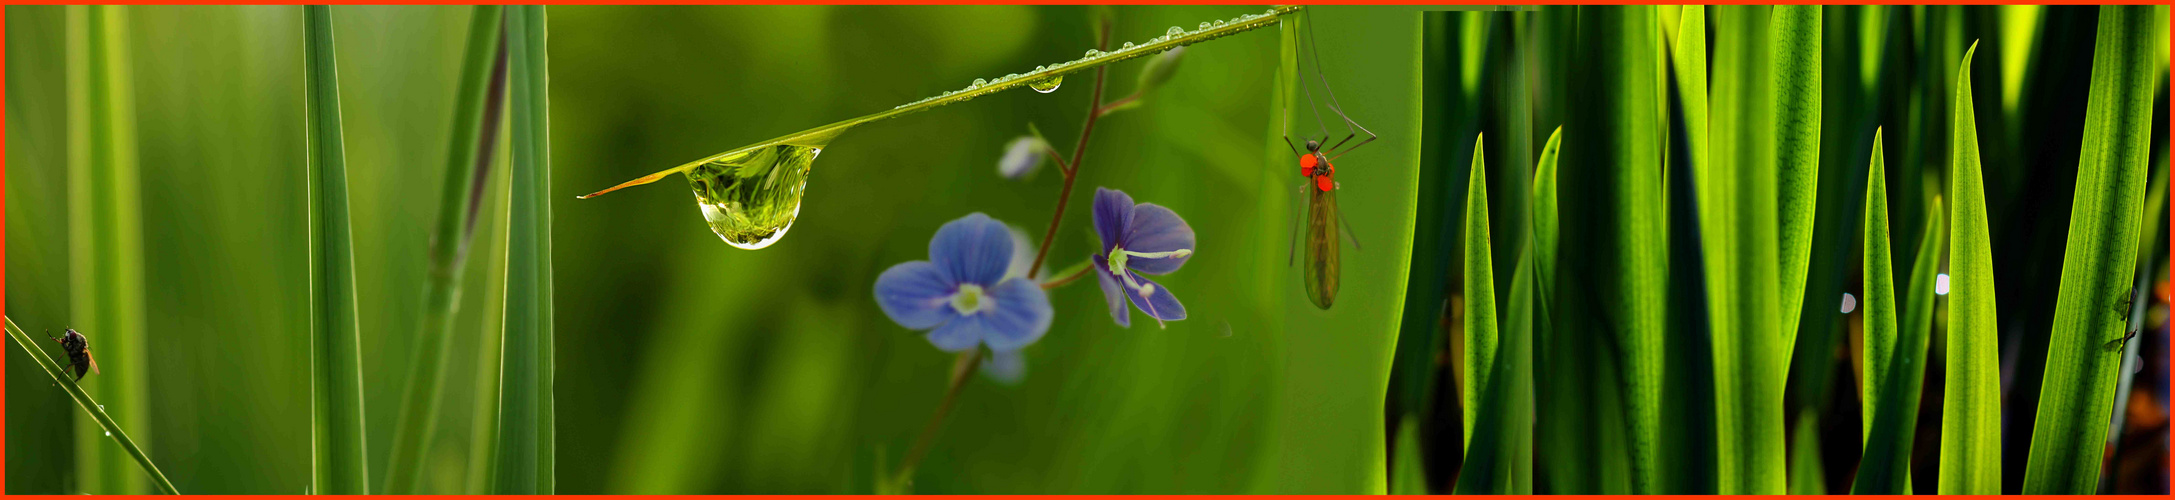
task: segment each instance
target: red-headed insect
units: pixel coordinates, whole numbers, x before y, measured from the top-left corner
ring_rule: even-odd
[[[87,337],[69,327],[61,337],[56,338],[47,333],[49,338],[61,344],[71,363],[63,369],[73,368],[75,373],[75,380],[78,381],[85,376],[86,370],[92,373],[98,373],[98,367],[89,349]]]
[[[1309,300],[1322,310],[1333,306],[1340,284],[1341,273],[1339,234],[1350,240],[1356,251],[1361,247],[1339,209],[1336,195],[1341,186],[1335,179],[1335,160],[1375,140],[1379,137],[1347,116],[1321,72],[1319,52],[1314,43],[1311,25],[1298,17],[1286,18],[1294,46],[1295,66],[1311,57],[1313,73],[1328,99],[1326,107],[1347,125],[1347,135],[1333,144],[1325,144],[1331,136],[1310,88],[1317,86],[1306,81],[1304,67],[1296,67],[1297,81],[1317,122],[1320,139],[1305,138],[1303,154],[1291,138],[1289,108],[1279,112],[1283,121],[1284,139],[1300,167],[1299,174],[1307,180],[1301,183],[1301,196],[1307,200],[1305,214],[1294,217],[1291,260],[1297,257],[1299,220],[1305,220],[1305,253],[1307,262],[1302,272]]]

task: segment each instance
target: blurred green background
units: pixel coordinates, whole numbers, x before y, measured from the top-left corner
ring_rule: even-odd
[[[588,201],[571,197],[722,150],[931,96],[982,79],[1076,58],[1094,43],[1087,7],[550,7],[555,252],[558,491],[564,493],[868,493],[881,463],[895,466],[942,396],[952,357],[882,316],[870,294],[876,274],[898,262],[926,259],[927,240],[942,223],[978,210],[1039,236],[1062,178],[1048,168],[1022,183],[995,175],[1003,144],[1035,124],[1068,151],[1087,107],[1092,73],[1073,73],[1057,93],[1010,92],[855,129],[830,145],[815,166],[798,223],[786,238],[765,251],[732,250],[705,229],[681,178]],[[1146,106],[1099,122],[1048,265],[1064,268],[1093,251],[1088,204],[1097,185],[1173,208],[1199,233],[1198,256],[1163,282],[1186,303],[1191,317],[1160,331],[1138,317],[1130,330],[1111,324],[1096,286],[1086,280],[1050,293],[1058,318],[1049,335],[1026,350],[1027,376],[1016,384],[972,380],[916,477],[915,492],[1380,492],[1384,487],[1383,402],[1404,289],[1418,165],[1419,17],[1408,8],[1319,8],[1312,11],[1326,73],[1349,113],[1384,138],[1340,161],[1343,206],[1364,249],[1344,252],[1344,289],[1333,311],[1313,309],[1285,258],[1297,182],[1272,120],[1279,33],[1270,28],[1192,46],[1175,80],[1146,97]],[[302,493],[309,482],[309,373],[300,8],[290,7],[128,7],[141,173],[149,355],[142,366],[103,366],[150,374],[149,421],[124,424],[183,493]],[[465,7],[334,7],[363,340],[365,394],[373,489],[381,478],[421,316],[427,249],[469,9]],[[7,8],[8,314],[29,331],[69,326],[67,202],[62,9]],[[480,491],[470,457],[479,393],[491,390],[504,236],[504,168],[496,168],[484,235],[470,260],[439,427],[422,489],[442,493]],[[70,433],[88,422],[18,348],[7,354],[9,493],[76,493]],[[1264,9],[1254,6],[1116,8],[1115,44]],[[1140,61],[1111,65],[1108,98],[1130,92]]]

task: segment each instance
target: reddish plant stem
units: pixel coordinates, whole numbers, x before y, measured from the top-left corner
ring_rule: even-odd
[[[1083,266],[1080,270],[1066,276],[1059,278],[1042,282],[1040,285],[1043,289],[1047,290],[1056,288],[1077,280],[1094,270],[1094,266]]]
[[[1137,89],[1136,92],[1121,98],[1112,101],[1098,108],[1094,114],[1099,115],[1107,114],[1119,108],[1138,100],[1141,96],[1141,92]]]
[[[1060,163],[1060,169],[1064,177],[1057,205],[1034,260],[1026,276],[1034,276],[1044,263],[1058,227],[1069,204],[1069,195],[1076,179],[1076,175],[1095,124],[1103,112],[1102,98],[1108,66],[1097,67],[1090,103],[1090,109],[1070,161]],[[1106,49],[1109,41],[1110,23],[1103,23],[1098,34],[1098,50]]]

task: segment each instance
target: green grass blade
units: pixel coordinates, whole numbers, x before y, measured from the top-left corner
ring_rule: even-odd
[[[1492,366],[1497,350],[1499,321],[1496,309],[1496,297],[1490,244],[1492,240],[1488,218],[1485,168],[1482,148],[1484,135],[1476,138],[1463,216],[1463,297],[1464,301],[1463,328],[1465,343],[1460,369],[1466,372],[1460,378],[1464,386],[1460,392],[1464,397],[1462,426],[1465,444],[1469,454],[1477,420],[1484,409],[1481,393],[1490,387],[1489,378],[1495,373]]]
[[[547,67],[545,10],[542,6],[516,6],[506,13],[510,63],[512,172],[506,289],[506,310],[499,434],[494,494],[551,494],[554,490],[554,427],[552,385],[552,281],[550,227]]]
[[[440,201],[440,212],[433,232],[424,300],[423,324],[418,329],[411,370],[398,417],[383,492],[390,494],[413,494],[424,468],[425,454],[435,436],[440,396],[444,387],[444,375],[468,250],[483,194],[482,185],[488,174],[504,91],[504,51],[500,34],[502,6],[475,6],[457,94]]]
[[[1558,167],[1563,129],[1559,126],[1552,132],[1538,158],[1533,181],[1532,209],[1533,243],[1533,254],[1535,258],[1536,281],[1540,283],[1554,283],[1553,267],[1557,250],[1559,218],[1556,188]]]
[[[2096,492],[2121,355],[2121,339],[2127,331],[2128,299],[2135,267],[2147,163],[2155,138],[2151,135],[2155,84],[2166,73],[2156,71],[2164,58],[2156,60],[2156,48],[2165,43],[2155,29],[2156,17],[2151,6],[2104,6],[2100,8],[2084,134],[2054,321],[2024,483],[2025,494],[2090,494]]]
[[[1776,376],[1786,374],[1799,323],[1810,262],[1816,201],[1821,130],[1821,59],[1822,7],[1817,5],[1784,5],[1773,8],[1769,57],[1772,63],[1773,120],[1779,195],[1778,203],[1780,244],[1778,262],[1781,275],[1779,322],[1783,339],[1780,345],[1783,368]]]
[[[127,435],[113,418],[77,384],[75,379],[64,371],[64,367],[53,360],[43,350],[36,347],[35,339],[22,331],[10,318],[5,318],[6,331],[9,337],[43,368],[56,384],[62,387],[70,396],[102,429],[104,434],[121,447],[141,470],[149,476],[158,493],[169,494],[180,494],[173,485],[152,462],[147,454]]]
[[[94,340],[96,354],[110,371],[82,381],[87,390],[109,396],[117,422],[148,432],[150,367],[147,362],[143,224],[127,19],[128,8],[116,6],[67,7],[68,135],[69,279],[74,326]],[[77,483],[82,492],[97,494],[133,494],[145,491],[143,477],[135,473],[128,457],[113,451],[94,427],[79,420],[75,430]]]
[[[1780,315],[1778,177],[1775,167],[1771,105],[1768,51],[1770,9],[1763,6],[1716,6],[1709,118],[1709,166],[1699,176],[1699,201],[1713,342],[1717,436],[1717,492],[1724,494],[1782,494],[1786,486],[1783,389],[1786,349]]]
[[[1819,451],[1820,446],[1818,419],[1818,414],[1809,410],[1800,414],[1793,432],[1793,443],[1790,455],[1789,495],[1826,495],[1825,474]]]
[[[2000,494],[2001,479],[2001,397],[1998,335],[1992,252],[1972,100],[1970,62],[1976,47],[1975,42],[1960,62],[1953,101],[1951,183],[1950,193],[1955,199],[1952,215],[1950,261],[1951,288],[1948,325],[1938,493],[1942,494]]]
[[[1556,274],[1579,286],[1554,286],[1550,310],[1559,311],[1553,328],[1558,332],[1588,332],[1601,343],[1595,349],[1616,374],[1580,379],[1602,385],[1594,417],[1605,421],[1613,411],[1622,416],[1631,491],[1651,492],[1657,489],[1662,338],[1665,330],[1668,249],[1662,183],[1661,79],[1657,73],[1660,35],[1653,6],[1580,8],[1574,62],[1589,75],[1573,80],[1568,122],[1569,140],[1562,149],[1560,252]],[[1605,406],[1609,397],[1621,397],[1620,407]],[[1600,468],[1565,473],[1606,474]]]
[[[1671,55],[1669,95],[1674,115],[1668,121],[1670,220],[1669,338],[1664,349],[1664,361],[1670,369],[1664,371],[1661,440],[1666,444],[1658,464],[1663,470],[1661,492],[1676,494],[1714,494],[1716,447],[1713,364],[1704,261],[1695,176],[1709,168],[1708,145],[1706,7],[1693,5],[1683,7],[1674,31],[1678,32]]]
[[[367,494],[367,456],[364,432],[359,323],[348,208],[348,194],[331,21],[327,5],[305,7],[305,99],[308,121],[308,175],[310,211],[310,261],[312,345],[314,479],[312,491],[321,494]]]
[[[1858,494],[1909,494],[1910,488],[1908,473],[1924,371],[1935,296],[1932,289],[1947,236],[1939,201],[1933,201],[1911,270],[1908,293],[1899,300],[1894,285],[1885,177],[1885,162],[1881,134],[1876,131],[1866,197],[1863,306],[1865,326],[1865,415],[1864,451],[1851,492]]]
[[[1395,495],[1429,495],[1426,479],[1418,427],[1418,417],[1408,415],[1401,420],[1396,438],[1389,493]]]
[[[1703,168],[1709,164],[1708,151],[1708,54],[1706,42],[1706,22],[1705,5],[1686,5],[1682,10],[1676,44],[1671,54],[1682,101],[1681,112],[1687,125],[1685,133],[1691,156],[1691,164]]]
[[[1484,155],[1477,154],[1470,173],[1464,230],[1467,357],[1474,376],[1467,377],[1472,403],[1467,409],[1467,446],[1455,492],[1461,494],[1530,494],[1531,469],[1520,465],[1531,458],[1532,415],[1531,368],[1533,272],[1531,259],[1518,257],[1505,314],[1498,314],[1494,307],[1493,269]],[[1514,227],[1509,234],[1521,234],[1524,228]]]

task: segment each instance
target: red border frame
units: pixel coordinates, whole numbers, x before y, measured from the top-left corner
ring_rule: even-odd
[[[772,2],[721,2],[697,0],[653,0],[647,3],[659,5],[699,5],[759,3],[785,5],[878,4],[914,5],[1002,4],[1049,5],[1073,5],[1081,1],[1045,0],[972,0],[941,2],[922,0],[855,2],[796,0]],[[2158,5],[2162,3],[2131,0],[2108,2],[2065,0],[2041,2],[2002,1],[1987,3],[1948,1],[1918,2],[1895,0],[1872,0],[1838,5],[1974,5],[1997,4],[2096,5]],[[0,315],[5,315],[5,213],[6,157],[5,120],[0,118]],[[254,0],[219,2],[200,0],[163,1],[128,0],[113,3],[120,5],[294,5],[289,3]],[[1144,0],[1108,0],[1102,3],[1117,5],[1158,5],[1179,4],[1210,5],[1260,5],[1264,2],[1232,0],[1199,0],[1187,2]],[[1428,1],[1412,0],[1385,0],[1373,2],[1326,2],[1331,4],[1376,5],[1496,5],[1504,3],[1469,0]],[[1650,5],[1654,3],[1616,0],[1576,1],[1543,0],[1511,3],[1538,5]],[[474,3],[409,0],[370,2],[339,0],[325,3],[355,5],[395,4],[414,5],[470,5]],[[1830,4],[1826,2],[1725,0],[1693,3],[1702,4]],[[5,357],[0,355],[0,429],[5,429]],[[0,68],[5,68],[6,9],[0,9]],[[6,495],[5,452],[0,451],[0,493]],[[6,110],[5,69],[0,69],[0,111]],[[531,3],[549,5],[579,5],[596,3],[564,0],[542,0]],[[2169,38],[2171,79],[2175,79],[2175,34]],[[2167,229],[2171,258],[2175,258],[2175,224]],[[1676,495],[1655,495],[1641,498],[1672,499],[1709,498],[1702,496]],[[2170,477],[2175,478],[2175,446],[2169,446]],[[33,0],[19,4],[34,5],[60,5],[72,2]],[[2170,113],[2175,113],[2175,85],[2170,85]],[[962,496],[928,496],[922,498],[943,499],[973,498]],[[2175,265],[2170,265],[2168,280],[2175,283]],[[2170,342],[2168,356],[2175,360],[2175,342]],[[452,495],[422,495],[413,498],[448,498]],[[601,498],[660,497],[656,495],[615,496]],[[2169,140],[2175,145],[2175,127],[2169,127]],[[2175,208],[2175,190],[2169,190],[2170,206]],[[5,450],[5,432],[0,432],[0,449]],[[1593,498],[1586,495],[1551,496],[1570,498]],[[512,4],[495,0],[475,3],[490,4]],[[2175,184],[2175,168],[2168,172],[2171,182]],[[2175,26],[2175,9],[2171,9],[2170,24]],[[1601,497],[1632,497],[1628,495],[1602,495]],[[2175,491],[2175,480],[2171,478],[2170,491]],[[294,495],[272,495],[267,497],[299,497]],[[784,497],[776,495],[756,495],[771,498]],[[2163,300],[2170,300],[2163,287]],[[1291,497],[1287,495],[1268,495],[1272,497]],[[2035,497],[2056,498],[2052,496],[2031,495]]]

